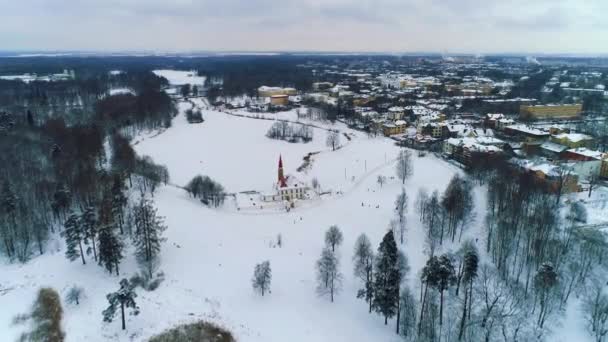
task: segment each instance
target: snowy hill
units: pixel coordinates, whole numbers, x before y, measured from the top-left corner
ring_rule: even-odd
[[[137,139],[136,150],[138,154],[151,156],[155,162],[168,166],[172,184],[158,189],[153,199],[167,225],[160,268],[167,276],[158,289],[152,292],[139,291],[140,316],[128,316],[127,331],[121,331],[119,323],[102,323],[101,311],[108,305],[104,295],[117,289],[120,277],[110,276],[99,267],[68,262],[64,257],[63,242],[52,243],[53,252],[24,264],[2,265],[0,301],[0,340],[9,341],[18,335],[20,328],[9,325],[12,316],[27,311],[39,286],[50,286],[64,292],[73,283],[83,287],[88,297],[78,306],[65,305],[67,341],[141,341],[179,323],[205,319],[219,324],[232,331],[239,341],[251,342],[347,341],[351,342],[400,341],[394,330],[394,319],[386,327],[381,316],[367,313],[367,303],[355,297],[360,285],[352,275],[353,244],[360,233],[367,234],[376,250],[394,214],[394,202],[403,185],[395,177],[394,159],[399,149],[389,139],[369,137],[340,125],[325,125],[353,135],[352,141],[342,138],[343,148],[333,151],[325,146],[326,130],[315,127],[312,143],[296,144],[270,139],[264,136],[273,121],[237,117],[211,110],[203,110],[205,123],[189,126],[183,112],[191,105],[180,103],[180,115],[174,119],[173,126],[158,136]],[[221,209],[208,209],[175,185],[183,186],[196,174],[207,175],[223,184],[228,192],[268,189],[276,180],[276,163],[281,154],[288,171],[307,181],[317,177],[323,190],[332,193],[288,212],[267,211],[239,212],[229,200]],[[432,155],[418,158],[414,152],[414,175],[404,185],[409,197],[405,243],[398,246],[408,257],[411,268],[408,279],[413,290],[419,286],[418,273],[426,260],[423,228],[413,207],[419,189],[443,191],[453,175],[462,171]],[[314,265],[323,247],[323,233],[334,223],[344,232],[344,241],[338,250],[345,282],[334,303],[316,295]],[[270,295],[257,296],[250,287],[255,263],[270,260],[273,276]],[[475,198],[477,220],[465,233],[466,237],[478,237],[485,208],[484,190],[476,187]],[[129,250],[121,268],[122,276],[132,275],[138,268]],[[319,151],[305,174],[296,171],[305,154]],[[376,182],[380,174],[389,180],[382,187]],[[284,238],[282,247],[275,246],[278,233]]]

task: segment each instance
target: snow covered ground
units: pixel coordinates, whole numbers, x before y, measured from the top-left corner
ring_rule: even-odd
[[[359,283],[353,278],[351,257],[354,243],[359,234],[366,233],[376,248],[393,216],[394,201],[402,186],[394,176],[394,159],[398,150],[389,139],[372,138],[339,125],[333,126],[353,135],[351,142],[341,136],[343,147],[333,152],[325,146],[326,131],[315,128],[313,141],[306,144],[296,144],[265,138],[272,121],[243,118],[208,110],[203,111],[205,123],[189,125],[182,113],[190,104],[181,102],[179,116],[174,119],[173,126],[158,136],[140,138],[135,147],[138,154],[147,155],[168,167],[173,185],[184,185],[196,174],[208,175],[223,184],[228,192],[269,189],[276,180],[278,156],[282,155],[286,170],[306,182],[316,176],[323,189],[334,193],[286,213],[274,211],[240,212],[228,203],[221,209],[209,209],[189,197],[183,190],[173,186],[160,187],[153,198],[167,225],[160,268],[167,277],[155,292],[139,291],[140,316],[128,316],[127,331],[120,331],[120,322],[102,323],[101,311],[108,305],[104,295],[118,288],[119,277],[110,276],[92,262],[84,266],[77,262],[71,263],[64,258],[62,242],[51,243],[52,252],[23,265],[13,264],[2,265],[0,300],[0,340],[12,340],[21,329],[8,324],[15,314],[26,312],[39,286],[50,286],[64,292],[72,283],[84,287],[87,297],[80,306],[65,306],[67,341],[140,341],[179,323],[205,319],[221,324],[233,332],[240,341],[253,342],[347,341],[351,342],[400,341],[394,332],[394,319],[385,327],[382,316],[368,314],[366,302],[355,298]],[[407,242],[400,246],[408,257],[411,268],[409,279],[411,286],[417,285],[417,274],[426,260],[424,252],[424,234],[413,207],[419,188],[443,191],[450,179],[459,169],[430,154],[421,158],[414,153],[414,173],[405,185],[409,197]],[[322,250],[325,229],[336,223],[344,233],[344,242],[339,248],[341,270],[344,275],[343,290],[333,303],[317,296],[314,265]],[[270,295],[264,297],[254,294],[250,284],[254,265],[265,260],[270,260],[273,275]],[[466,234],[474,238],[479,234],[485,205],[484,190],[478,187],[475,192],[478,220]],[[304,155],[319,150],[310,169],[305,175],[296,171]],[[130,250],[121,267],[122,276],[131,276],[137,269]],[[378,175],[385,175],[389,181],[381,188],[376,182]],[[282,234],[283,247],[276,247],[276,236]]]
[[[153,70],[153,73],[159,76],[165,77],[171,85],[185,85],[183,84],[197,85],[199,86],[205,84],[206,77],[202,76],[198,76],[196,71],[187,71],[164,69],[158,70]]]

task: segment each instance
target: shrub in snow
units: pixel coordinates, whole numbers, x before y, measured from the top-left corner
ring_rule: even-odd
[[[166,331],[149,339],[149,342],[171,342],[194,341],[234,342],[236,341],[235,339],[229,331],[212,323],[202,321],[198,322],[182,325]]]
[[[150,277],[148,272],[144,271],[145,272],[138,273],[132,276],[129,280],[131,284],[135,287],[140,287],[147,291],[153,291],[157,289],[164,280],[165,277],[163,272],[160,272]]]
[[[18,316],[14,319],[14,323],[18,324],[28,322],[32,323],[30,331],[24,333],[20,336],[19,341],[32,341],[61,342],[65,340],[65,334],[61,328],[61,323],[63,312],[59,295],[53,288],[40,288],[35,302],[30,313]]]
[[[224,189],[222,185],[214,181],[207,176],[196,175],[186,186],[185,189],[191,195],[196,198],[200,198],[201,202],[207,205],[213,205],[215,208],[223,204],[226,195]]]
[[[79,304],[81,300],[84,296],[84,289],[75,285],[70,288],[69,289],[66,295],[65,299],[66,303],[79,305]]]

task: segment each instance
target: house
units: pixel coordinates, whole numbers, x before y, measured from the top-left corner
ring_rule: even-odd
[[[518,168],[522,172],[527,172],[531,174],[537,183],[543,187],[546,191],[554,193],[560,191],[563,193],[570,193],[580,191],[580,187],[578,184],[578,175],[564,168],[546,161],[541,160],[537,161],[533,161],[525,159],[516,159],[514,158],[509,161]]]
[[[384,123],[382,126],[383,135],[388,136],[406,133],[405,132],[405,130],[407,126],[407,122],[403,120],[398,120],[391,123]]]
[[[513,119],[509,118],[501,118],[503,119],[499,119],[496,123],[496,127],[494,127],[498,130],[504,130],[505,127],[515,124],[515,122]]]
[[[537,142],[545,139],[550,137],[550,135],[547,131],[521,124],[517,124],[504,127],[504,133],[511,136],[527,142]]]
[[[594,138],[588,135],[579,133],[562,133],[560,134],[554,135],[551,137],[551,141],[560,144],[567,146],[570,148],[578,148],[583,147],[592,148],[595,146],[595,142]]]
[[[421,123],[418,128],[419,132],[420,132],[424,135],[430,136],[436,139],[445,139],[450,137],[450,131],[447,124],[443,123],[432,122],[430,123]]]
[[[605,158],[605,154],[601,152],[592,150],[585,148],[568,149],[562,154],[562,158],[571,162],[570,165],[571,170],[583,178],[588,179],[594,177],[600,176],[603,160]]]
[[[559,159],[562,153],[568,149],[568,147],[566,146],[551,142],[548,141],[543,143],[540,146],[540,153],[544,156],[550,159],[555,160]]]
[[[405,114],[405,110],[403,107],[396,106],[388,108],[387,118],[391,120],[399,120],[403,119]]]
[[[287,106],[289,103],[289,95],[285,95],[287,94],[283,95],[274,95],[270,96],[270,104],[274,106]]]
[[[258,96],[261,97],[271,97],[275,95],[296,95],[297,92],[295,88],[270,87],[268,86],[262,86],[258,88]]]
[[[284,175],[283,163],[282,162],[282,158],[280,155],[279,159],[277,183],[275,185],[275,193],[265,194],[261,194],[261,200],[265,202],[272,202],[283,201],[287,203],[289,207],[293,208],[296,201],[310,198],[310,189],[305,183],[301,182],[291,175]]]
[[[524,105],[520,106],[520,118],[526,120],[556,119],[572,119],[577,118],[581,115],[582,109],[582,104],[567,104],[563,105],[557,104],[549,104],[545,105]]]
[[[503,152],[501,147],[505,143],[501,140],[490,137],[480,137],[478,138],[450,138],[444,141],[443,148],[444,153],[462,164],[466,166],[472,166],[476,159],[477,158],[481,158],[490,159]]]
[[[493,113],[487,113],[484,119],[484,123],[486,127],[493,128],[498,128],[498,121],[505,118],[504,114],[500,113],[496,113],[492,114]]]

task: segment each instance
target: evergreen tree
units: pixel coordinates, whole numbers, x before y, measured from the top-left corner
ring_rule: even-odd
[[[116,314],[116,312],[120,307],[122,325],[122,329],[126,330],[125,313],[125,308],[129,308],[132,309],[131,315],[139,315],[139,308],[134,300],[137,296],[134,290],[134,285],[130,283],[127,279],[122,279],[120,282],[120,288],[118,291],[108,294],[106,297],[110,305],[102,312],[103,316],[103,321],[108,322],[112,322]]]
[[[431,279],[429,285],[435,288],[440,294],[440,313],[439,320],[440,330],[443,323],[443,305],[444,291],[455,284],[456,280],[455,270],[450,259],[444,254],[438,258],[438,263],[436,264],[436,268],[432,270],[435,274]]]
[[[534,280],[537,297],[540,305],[539,316],[537,322],[538,326],[542,329],[547,316],[550,311],[551,301],[551,290],[558,284],[558,276],[553,266],[549,263],[543,263],[535,276]]]
[[[466,320],[468,318],[470,318],[471,306],[473,290],[473,280],[477,277],[479,260],[477,251],[473,245],[470,245],[465,253],[462,279],[463,283],[465,296],[463,306],[463,311],[461,319],[458,339],[459,341],[463,338]],[[468,285],[468,290],[466,287]]]
[[[111,188],[112,200],[112,213],[115,220],[118,224],[121,234],[124,234],[124,228],[123,230],[124,222],[124,208],[127,204],[127,198],[124,193],[124,185],[122,179],[118,173],[115,173],[113,177],[113,183]]]
[[[63,315],[63,311],[60,298],[57,292],[51,288],[41,288],[38,293],[37,297],[32,309],[31,313],[18,316],[15,320],[16,323],[23,323],[27,321],[31,321],[31,331],[21,334],[19,341],[46,342],[62,342],[65,338],[65,334],[61,328],[61,322]]]
[[[5,219],[0,224],[1,229],[0,234],[2,237],[5,247],[7,255],[11,258],[15,255],[16,222],[17,197],[12,190],[8,181],[5,181],[3,185],[0,201],[0,208],[2,216]]]
[[[357,294],[357,298],[364,298],[369,304],[369,312],[371,313],[372,309],[373,289],[374,284],[373,281],[373,270],[374,256],[370,241],[365,234],[361,234],[356,241],[353,258],[354,268],[354,275],[363,282],[363,288],[358,290]]]
[[[150,279],[157,264],[160,251],[160,245],[163,240],[160,235],[167,228],[163,224],[163,218],[157,215],[157,211],[150,200],[142,196],[138,204],[134,209],[135,232],[133,238],[136,249],[136,256],[138,261],[146,270]]]
[[[265,261],[255,266],[254,274],[252,279],[252,283],[254,290],[259,291],[263,297],[269,290],[272,276],[271,269],[269,261]]]
[[[114,269],[116,275],[119,275],[119,265],[123,257],[122,253],[124,246],[122,242],[116,234],[115,223],[111,214],[111,204],[108,197],[104,196],[101,205],[99,215],[98,238],[98,263],[106,268],[111,274]]]
[[[86,237],[86,233],[84,231],[77,213],[71,212],[68,217],[64,224],[64,230],[62,234],[65,239],[67,248],[66,252],[66,256],[70,261],[74,261],[79,257],[81,257],[83,265],[86,264],[82,245]]]
[[[399,297],[399,289],[401,281],[401,276],[398,263],[398,251],[393,232],[389,231],[384,237],[379,247],[376,259],[376,264],[374,276],[374,293],[373,304],[375,311],[381,313],[385,319],[385,324],[389,323],[387,319],[392,317],[397,313]]]
[[[335,247],[340,245],[342,243],[343,239],[343,235],[338,226],[334,225],[332,225],[327,231],[325,235],[325,242],[328,247],[331,247],[333,253],[334,251],[335,253]]]
[[[94,260],[97,261],[96,241],[98,224],[97,222],[96,211],[93,206],[88,206],[79,218],[79,222],[82,228],[82,231],[85,237],[87,244],[90,242],[91,248],[87,249],[87,255],[92,251],[94,256]]]
[[[28,108],[27,113],[27,122],[30,127],[36,126],[35,125],[35,121],[33,115],[33,114]]]

